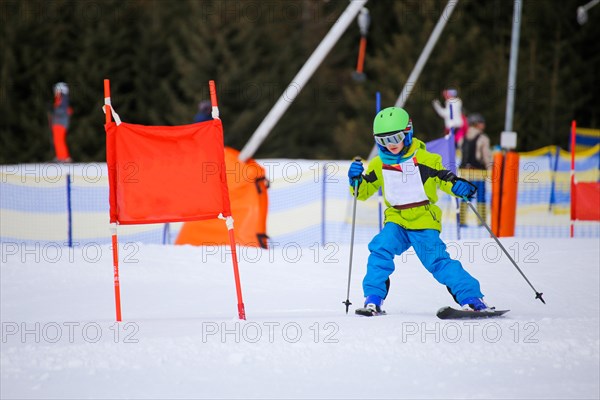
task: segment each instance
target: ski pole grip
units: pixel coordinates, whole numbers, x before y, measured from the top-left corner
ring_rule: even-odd
[[[355,156],[353,159],[354,162],[362,162],[362,158],[359,156]],[[360,177],[355,177],[352,179],[356,182],[355,183],[359,181]]]
[[[357,176],[352,178],[353,182],[353,186],[355,189],[355,191],[358,187],[361,177],[359,176]],[[353,160],[355,162],[362,162],[362,158],[359,156],[355,156]]]

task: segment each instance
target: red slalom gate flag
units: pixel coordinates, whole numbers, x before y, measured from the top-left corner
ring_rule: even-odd
[[[238,314],[240,319],[246,319],[238,267],[234,229],[234,222],[231,211],[226,174],[222,125],[219,117],[215,81],[209,81],[213,120],[194,124],[178,126],[150,126],[122,123],[111,104],[109,79],[104,79],[104,102],[109,190],[110,216],[112,236],[113,268],[116,316],[117,322],[122,320],[121,309],[117,225],[122,224],[142,224],[200,220],[217,218],[224,219],[229,237],[238,303]]]
[[[133,124],[108,122],[105,127],[107,134],[107,161],[110,184],[110,221],[122,224],[138,224],[189,221],[217,218],[221,214],[226,217],[231,215],[224,157],[223,128],[219,118],[207,122],[178,126],[146,126]]]

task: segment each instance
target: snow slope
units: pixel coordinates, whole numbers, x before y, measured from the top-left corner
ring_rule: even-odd
[[[0,359],[0,393],[2,398],[483,398],[533,398],[596,399],[600,397],[599,313],[599,287],[600,247],[597,239],[503,239],[504,243],[537,290],[544,292],[547,306],[534,299],[534,293],[491,239],[450,243],[449,249],[481,283],[489,305],[512,310],[504,318],[476,321],[440,321],[434,316],[437,308],[453,303],[449,295],[423,268],[412,252],[397,259],[385,317],[367,318],[344,313],[350,247],[331,244],[325,247],[302,248],[292,245],[266,250],[239,248],[239,258],[247,321],[238,321],[231,258],[227,248],[125,244],[121,247],[121,286],[123,322],[115,323],[111,250],[106,246],[89,246],[73,249],[3,243],[0,273],[2,337]],[[355,307],[362,304],[361,282],[368,254],[365,244],[355,247],[350,298]]]

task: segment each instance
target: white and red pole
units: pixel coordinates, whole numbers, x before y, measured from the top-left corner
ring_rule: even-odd
[[[115,297],[116,319],[118,322],[122,321],[121,313],[120,290],[119,271],[118,260],[119,262],[118,253],[117,222],[111,222],[112,249],[113,257],[114,293]],[[109,79],[104,79],[104,97],[105,123],[108,125],[111,121],[112,110],[110,94],[110,83]]]
[[[575,158],[576,136],[576,121],[572,119],[571,130],[571,158],[570,181],[571,202],[570,213],[570,238],[574,237],[574,221],[576,218],[576,190],[575,167]]]
[[[238,304],[238,311],[239,319],[244,320],[246,319],[245,310],[242,293],[236,249],[236,244],[234,230],[234,220],[231,215],[224,217],[222,214],[218,217],[224,219],[228,230],[231,251],[236,292]],[[209,80],[209,87],[212,109],[212,115],[214,119],[219,119],[219,114],[216,90],[216,86],[214,80]]]

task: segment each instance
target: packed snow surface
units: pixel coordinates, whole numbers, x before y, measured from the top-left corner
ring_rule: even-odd
[[[227,247],[164,246],[123,243],[120,248],[120,287],[123,322],[116,323],[111,247],[90,245],[74,248],[2,243],[1,286],[1,398],[328,398],[351,399],[378,398],[532,398],[596,399],[600,398],[599,315],[599,286],[600,248],[598,239],[501,239],[535,289],[544,293],[545,305],[535,298],[535,293],[492,239],[449,242],[449,253],[480,281],[488,304],[511,311],[502,318],[466,321],[441,321],[434,316],[438,308],[454,303],[444,287],[434,280],[411,251],[397,258],[390,291],[384,306],[389,315],[371,318],[355,316],[353,310],[364,302],[361,286],[368,255],[366,244],[355,245],[350,291],[351,311],[346,315],[345,306],[350,248],[332,243],[325,246],[301,247],[291,244],[266,250],[238,248],[240,274],[247,321],[239,320],[231,254]]]

